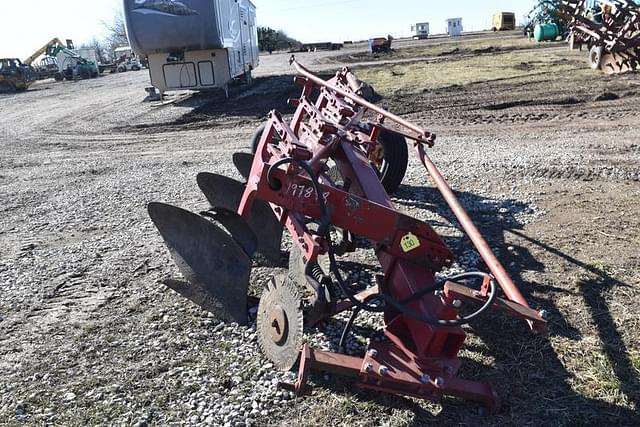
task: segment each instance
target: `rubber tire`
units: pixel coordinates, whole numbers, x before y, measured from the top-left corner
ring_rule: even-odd
[[[61,73],[56,73],[54,76],[55,81],[60,82],[64,80],[64,75]]]
[[[16,87],[12,82],[8,81],[2,81],[4,82],[0,82],[0,93],[8,94],[17,92],[16,91]]]
[[[404,178],[408,164],[408,148],[406,139],[401,135],[390,131],[382,130],[378,140],[384,146],[383,166],[377,171],[381,182],[388,194],[393,194],[400,186]]]
[[[379,141],[384,147],[384,158],[382,166],[380,170],[376,169],[381,182],[388,194],[394,193],[399,187],[405,175],[408,163],[408,152],[407,143],[404,137],[394,132],[383,130],[380,134]],[[255,154],[262,135],[266,127],[266,122],[260,125],[255,131],[251,140],[251,153]]]
[[[254,133],[251,139],[251,150],[252,154],[255,154],[263,133],[266,127],[267,124],[268,123],[264,122],[258,126],[254,132]],[[279,140],[274,137],[272,140],[274,144],[277,144]]]
[[[90,79],[91,77],[91,72],[87,70],[82,70],[80,73],[80,77],[83,79]]]
[[[603,56],[604,52],[604,48],[601,46],[592,46],[589,52],[589,64],[592,69],[597,71],[601,69]]]

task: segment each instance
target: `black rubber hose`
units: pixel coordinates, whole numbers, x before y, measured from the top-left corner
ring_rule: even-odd
[[[355,320],[359,314],[361,310],[359,307],[355,307],[351,314],[349,319],[344,328],[340,339],[338,348],[341,353],[345,353],[345,347],[344,347],[346,339],[350,331]]]
[[[401,313],[415,320],[434,326],[461,326],[466,324],[483,313],[493,305],[497,296],[497,288],[494,277],[482,272],[471,272],[453,276],[448,280],[459,280],[463,278],[474,277],[490,278],[490,296],[482,307],[469,315],[453,320],[436,319],[424,316],[406,307],[406,303],[400,302],[385,294],[380,294],[371,295],[362,302],[358,300],[345,283],[337,266],[337,262],[335,258],[335,249],[329,231],[330,216],[316,176],[309,164],[304,161],[292,158],[284,158],[277,161],[269,167],[267,175],[268,182],[272,189],[280,189],[281,183],[272,179],[273,171],[281,165],[296,162],[309,176],[316,194],[322,217],[319,224],[318,235],[324,235],[328,242],[328,253],[330,261],[330,267],[342,291],[356,308],[372,312],[384,312],[384,304],[389,304]],[[380,301],[384,303],[377,306],[372,305],[370,301]],[[411,295],[411,300],[416,295]]]
[[[318,183],[317,178],[311,167],[307,162],[293,158],[284,158],[277,161],[269,167],[267,174],[267,179],[271,188],[275,190],[281,186],[281,183],[273,179],[272,175],[274,170],[280,166],[289,163],[297,163],[309,176],[312,182],[313,187],[317,197],[318,202],[322,215],[318,230],[318,235],[324,235],[328,234],[328,228],[330,221],[330,215],[326,206],[326,204]]]

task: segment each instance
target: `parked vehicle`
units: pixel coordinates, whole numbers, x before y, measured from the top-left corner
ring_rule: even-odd
[[[492,31],[501,31],[514,30],[516,22],[515,14],[511,12],[500,12],[493,15],[492,24]]]
[[[248,0],[203,0],[191,1],[188,6],[181,2],[166,0],[123,0],[128,38],[133,50],[140,58],[147,57],[152,85],[162,94],[168,91],[189,89],[196,90],[226,88],[233,79],[242,78],[247,82],[251,82],[251,73],[259,64],[256,18],[256,7]]]
[[[142,66],[137,56],[130,46],[123,46],[115,49],[114,54],[116,70],[119,72],[133,71],[137,71],[141,70]]]
[[[85,59],[75,51],[65,46],[52,46],[47,47],[47,56],[56,58],[58,64],[59,72],[55,77],[57,81],[65,80],[88,79],[98,77],[99,71],[96,62]]]
[[[386,38],[382,37],[369,39],[369,48],[370,52],[374,54],[379,53],[387,53],[391,51],[392,37]]]
[[[411,30],[414,34],[413,37],[414,41],[416,39],[424,39],[428,38],[429,34],[429,24],[428,22],[425,22],[421,23],[416,23],[413,27],[412,25]]]
[[[31,65],[36,73],[38,80],[42,80],[46,79],[53,78],[59,73],[59,66],[57,62],[57,58],[46,56],[40,60]]]
[[[36,75],[31,66],[24,64],[17,58],[4,58],[0,60],[0,93],[12,93],[25,90],[36,80]]]

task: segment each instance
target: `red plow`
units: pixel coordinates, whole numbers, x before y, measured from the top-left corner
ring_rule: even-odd
[[[426,152],[437,136],[363,99],[364,85],[346,68],[326,82],[294,61],[301,97],[289,100],[296,109],[290,122],[273,110],[258,134],[255,154],[236,153],[233,160],[245,183],[216,174],[200,173],[197,182],[213,208],[198,215],[163,203],[150,203],[148,210],[185,279],[165,281],[169,287],[224,319],[246,325],[249,307],[257,303],[257,336],[264,355],[283,371],[299,366],[296,384],[282,385],[303,394],[310,369],[350,376],[359,387],[436,401],[446,394],[482,403],[490,413],[499,410],[499,400],[491,385],[463,379],[456,375],[462,363],[457,356],[466,338],[463,326],[492,308],[526,321],[533,330],[546,330],[545,313],[531,309]],[[485,272],[473,271],[438,279],[436,275],[452,266],[454,255],[429,224],[399,212],[388,195],[399,186],[407,166],[408,146],[412,149],[489,269]],[[314,327],[333,316],[351,309],[351,316],[344,329],[342,342],[359,313],[365,310],[383,315],[385,340],[371,342],[363,357],[316,350],[303,343],[303,327]],[[355,291],[339,268],[340,258],[356,249],[356,240],[366,240],[373,249],[384,274],[378,274],[375,286]],[[247,295],[252,263],[278,263],[284,228],[292,238],[288,274],[271,279],[259,298]]]

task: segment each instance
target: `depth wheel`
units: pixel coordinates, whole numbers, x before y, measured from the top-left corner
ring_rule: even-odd
[[[252,154],[255,154],[257,150],[259,144],[263,133],[266,128],[267,123],[265,122],[258,126],[254,132],[251,141],[251,150]],[[279,138],[275,134],[272,140],[272,144],[277,145],[279,142]]]
[[[407,142],[403,136],[394,132],[381,130],[378,140],[378,148],[372,155],[370,159],[376,170],[383,186],[388,194],[392,194],[398,189],[404,178],[408,163],[408,153]]]
[[[263,354],[279,369],[285,371],[289,370],[296,364],[303,342],[303,317],[301,300],[292,278],[288,276],[272,278],[267,284],[261,296],[258,307],[257,320],[257,337],[259,346]]]

